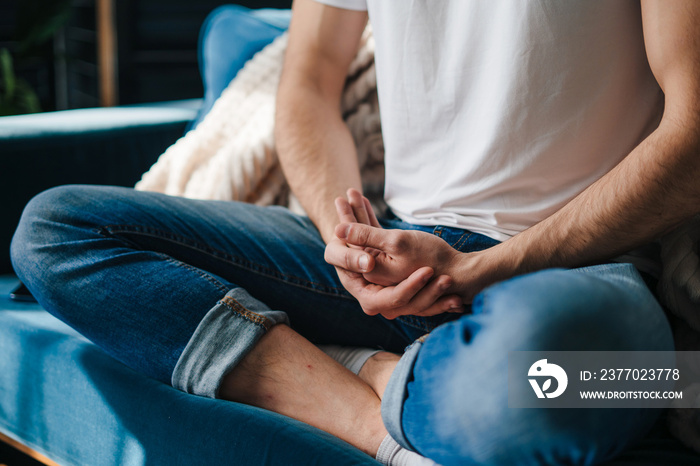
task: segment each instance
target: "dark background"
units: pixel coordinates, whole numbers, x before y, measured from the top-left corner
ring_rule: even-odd
[[[197,64],[197,41],[200,27],[208,13],[218,6],[235,2],[216,0],[115,0],[117,29],[119,104],[128,104],[201,97],[203,92]],[[95,0],[0,0],[0,48],[8,48],[13,55],[17,55],[20,43],[26,38],[33,20],[47,14],[46,3],[57,9],[64,3],[69,3],[69,18],[63,27],[42,45],[16,58],[15,66],[18,75],[28,81],[37,92],[43,111],[98,106]],[[240,0],[235,3],[251,8],[289,8],[292,0]]]

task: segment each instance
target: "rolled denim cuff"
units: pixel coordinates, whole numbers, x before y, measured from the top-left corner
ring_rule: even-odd
[[[408,347],[397,364],[391,376],[385,389],[381,404],[382,419],[387,430],[394,440],[404,448],[412,451],[416,451],[405,437],[402,424],[403,406],[408,396],[407,384],[413,379],[413,367],[426,335],[418,339]]]
[[[177,362],[171,378],[173,387],[188,393],[216,399],[222,378],[235,367],[248,353],[259,339],[273,326],[280,323],[290,324],[285,312],[271,310],[264,304],[254,298],[241,288],[233,288],[205,316],[196,329]]]

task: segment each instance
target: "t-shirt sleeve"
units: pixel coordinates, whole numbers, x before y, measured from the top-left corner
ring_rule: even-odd
[[[351,10],[362,11],[367,10],[366,0],[315,0],[316,2],[335,7],[345,9]]]

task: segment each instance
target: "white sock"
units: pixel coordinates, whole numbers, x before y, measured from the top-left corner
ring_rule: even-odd
[[[390,435],[387,435],[380,445],[376,458],[381,464],[388,466],[439,466],[435,462],[416,453],[405,449],[398,444]]]
[[[366,348],[348,347],[333,345],[320,345],[318,348],[342,365],[357,375],[368,359],[382,350]]]
[[[398,444],[390,435],[387,435],[380,445],[376,458],[378,461],[387,466],[439,466],[435,462],[416,453],[405,449]],[[332,345],[319,345],[318,348],[342,365],[357,375],[367,360],[375,354],[381,351],[367,348],[347,347]]]

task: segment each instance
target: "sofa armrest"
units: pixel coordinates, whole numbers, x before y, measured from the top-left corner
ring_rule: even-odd
[[[162,152],[182,135],[185,128],[196,116],[201,99],[121,107],[73,110],[0,118],[0,219],[0,273],[10,273],[9,245],[24,206],[34,195],[53,186],[76,183],[130,186],[140,179],[141,174],[151,166]]]

